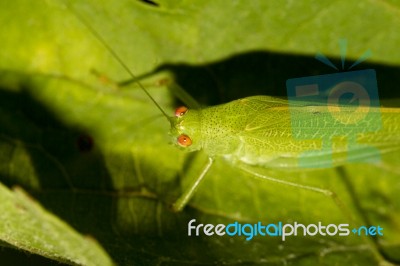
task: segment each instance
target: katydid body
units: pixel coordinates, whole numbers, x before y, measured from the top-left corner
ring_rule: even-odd
[[[374,147],[383,153],[400,150],[400,109],[392,108],[371,108],[367,111],[382,116],[382,129],[375,132],[368,132],[356,135],[356,142],[360,145],[349,145],[349,140],[355,133],[350,130],[342,130],[342,123],[338,121],[332,125],[327,122],[328,117],[334,114],[325,106],[317,106],[301,102],[295,107],[297,118],[307,120],[309,126],[304,126],[305,123],[298,123],[299,129],[295,132],[308,131],[314,132],[318,135],[326,135],[325,140],[340,135],[338,140],[334,141],[331,149],[322,150],[323,140],[317,137],[303,140],[295,139],[287,100],[266,96],[255,96],[237,100],[224,104],[197,110],[189,109],[183,114],[178,116],[172,124],[171,135],[178,140],[179,145],[190,151],[202,149],[210,157],[224,157],[230,161],[270,168],[298,169],[298,158],[303,152],[313,150],[320,150],[320,153],[311,153],[309,157],[315,156],[320,158],[308,158],[308,164],[301,167],[320,167],[327,164],[322,159],[328,160],[333,158],[329,155],[335,154],[333,166],[341,165],[357,157],[358,160],[368,160],[370,156],[370,148]],[[356,115],[354,108],[350,107],[343,112],[343,107],[333,115],[343,117]],[[179,142],[179,135],[184,135],[191,140],[189,145]],[[374,119],[375,115],[369,118]]]

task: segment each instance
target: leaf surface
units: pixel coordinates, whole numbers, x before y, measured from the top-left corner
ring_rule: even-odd
[[[291,265],[375,265],[384,255],[388,261],[399,262],[400,234],[400,215],[398,154],[385,154],[381,165],[355,164],[344,168],[312,171],[302,170],[292,172],[263,169],[259,171],[279,179],[328,189],[335,192],[343,203],[342,208],[331,198],[317,193],[257,179],[237,169],[234,165],[219,158],[195,195],[182,213],[171,213],[169,206],[201,171],[206,161],[204,153],[188,154],[175,148],[168,136],[168,122],[135,83],[120,89],[92,74],[93,70],[117,82],[131,78],[119,62],[92,32],[96,31],[135,75],[146,75],[157,69],[161,73],[141,81],[167,113],[173,114],[173,109],[178,104],[165,87],[156,84],[163,77],[175,80],[204,105],[209,105],[256,94],[285,96],[287,78],[336,72],[313,59],[316,51],[332,56],[335,64],[340,63],[339,38],[348,38],[347,67],[370,48],[374,55],[363,67],[376,69],[381,96],[388,98],[400,97],[396,85],[400,61],[398,48],[399,6],[395,1],[361,3],[357,1],[305,2],[238,1],[231,4],[221,1],[159,1],[156,6],[139,1],[69,1],[69,7],[62,1],[16,1],[0,4],[1,20],[9,26],[0,30],[3,42],[0,51],[0,181],[8,187],[18,185],[27,191],[45,207],[47,211],[24,199],[29,214],[38,209],[42,215],[31,223],[55,219],[50,212],[62,219],[62,229],[37,227],[27,232],[22,220],[17,217],[13,229],[16,241],[10,242],[2,233],[2,240],[20,248],[63,262],[90,265],[81,256],[97,266],[111,262],[99,247],[77,235],[70,225],[83,235],[90,235],[102,245],[114,262],[121,265],[191,265],[196,264]],[[352,233],[348,236],[307,236],[291,237],[284,241],[279,237],[258,236],[248,241],[245,236],[188,236],[187,225],[192,218],[198,223],[275,223],[332,224],[349,223],[351,228],[360,225],[379,225],[384,228],[384,236],[377,238],[361,237]],[[63,234],[65,241],[75,249],[63,249],[63,244],[48,246],[37,243],[48,243],[49,235]],[[14,217],[20,207],[10,203],[2,205],[4,217]],[[12,201],[16,194],[4,187],[0,196]],[[1,219],[0,226],[5,228],[12,218]],[[87,251],[74,241],[79,240],[88,245]],[[38,242],[23,242],[34,237]],[[358,222],[350,220],[348,213]]]

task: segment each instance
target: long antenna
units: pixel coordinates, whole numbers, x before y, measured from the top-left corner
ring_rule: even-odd
[[[64,2],[66,6],[71,12],[71,13],[75,15],[79,21],[85,25],[89,30],[102,44],[110,53],[120,64],[133,79],[137,79],[136,75],[133,74],[133,73],[123,61],[119,55],[112,49],[101,35],[86,21],[83,16],[82,16],[71,7],[68,3],[64,1]],[[157,107],[166,118],[171,122],[172,122],[172,118],[169,116],[167,114],[155,100],[151,95],[145,88],[138,80],[135,81],[139,86],[151,100]]]

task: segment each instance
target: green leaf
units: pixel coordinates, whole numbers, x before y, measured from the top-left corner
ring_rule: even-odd
[[[0,199],[2,204],[0,206],[0,218],[2,222],[0,225],[0,236],[1,240],[9,244],[29,252],[38,254],[65,263],[81,265],[112,265],[111,261],[103,249],[92,238],[82,236],[60,219],[49,213],[20,189],[12,191],[0,184]]]
[[[239,1],[231,4],[224,1],[158,1],[155,6],[142,1],[110,1],[101,4],[96,1],[36,1],[18,0],[0,4],[2,22],[0,60],[0,181],[8,187],[17,185],[23,188],[44,206],[45,210],[23,197],[23,212],[38,214],[28,222],[14,213],[21,209],[13,203],[2,205],[4,218],[0,222],[0,229],[12,222],[16,239],[12,242],[6,240],[3,228],[0,239],[22,249],[49,257],[60,262],[83,264],[107,264],[110,260],[90,241],[82,240],[88,247],[75,243],[80,239],[72,228],[97,240],[118,265],[171,265],[214,264],[269,265],[289,264],[298,265],[373,265],[386,262],[399,263],[400,233],[400,214],[398,153],[385,155],[382,165],[352,164],[340,169],[289,172],[266,169],[260,171],[278,179],[328,189],[335,192],[342,204],[325,195],[258,179],[237,169],[234,163],[219,158],[184,211],[174,214],[168,207],[201,171],[207,159],[204,153],[188,154],[175,148],[167,135],[169,124],[136,83],[119,88],[93,74],[93,70],[119,82],[131,78],[129,74],[93,32],[97,33],[135,75],[144,75],[143,84],[166,112],[171,114],[178,103],[158,81],[172,78],[204,105],[210,105],[256,94],[286,96],[285,82],[289,78],[336,72],[312,58],[318,51],[332,57],[335,64],[340,65],[338,39],[348,38],[347,68],[369,48],[373,53],[371,60],[359,67],[376,69],[381,97],[388,98],[400,97],[400,90],[393,90],[399,82],[400,53],[398,49],[399,5],[395,2],[361,4],[357,1],[303,2]],[[349,223],[351,228],[361,225],[378,225],[384,228],[384,237],[339,236],[309,236],[289,237],[285,242],[278,237],[257,236],[248,242],[245,236],[188,236],[188,222],[193,219],[198,223],[275,223],[332,224]],[[30,224],[55,220],[50,212],[63,220],[62,233],[59,228],[45,230],[39,226],[25,232]],[[63,249],[63,244],[36,246],[27,241],[35,238],[38,243],[47,243],[47,237],[59,234],[74,250]],[[4,196],[21,198],[4,188]]]

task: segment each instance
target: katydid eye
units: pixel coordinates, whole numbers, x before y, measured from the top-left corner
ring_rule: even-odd
[[[178,144],[184,147],[187,147],[191,145],[192,143],[192,141],[189,136],[183,134],[181,135],[177,138]]]
[[[175,115],[176,117],[180,117],[182,116],[187,112],[188,108],[184,106],[180,106],[182,107],[178,107],[175,111]]]

